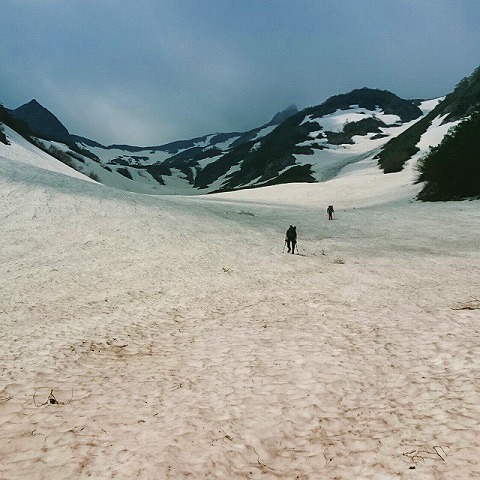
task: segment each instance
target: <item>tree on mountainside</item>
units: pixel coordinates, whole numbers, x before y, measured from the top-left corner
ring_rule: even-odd
[[[13,117],[5,108],[0,102],[0,122],[6,125],[14,130],[25,138],[29,140],[34,133],[26,123]]]
[[[462,79],[456,86],[454,91],[445,98],[449,100],[449,108],[448,106],[449,115],[444,120],[444,122],[458,120],[466,116],[471,114],[480,100],[480,66],[470,76]]]
[[[0,142],[5,143],[3,144],[9,145],[8,139],[7,138],[4,132],[4,127],[2,123],[0,123]]]
[[[480,197],[480,105],[477,105],[471,116],[459,124],[447,134],[439,145],[430,149],[430,151],[424,158],[420,160],[417,167],[420,174],[417,182],[425,182],[425,185],[417,197],[421,200],[431,201],[456,200],[474,197]]]

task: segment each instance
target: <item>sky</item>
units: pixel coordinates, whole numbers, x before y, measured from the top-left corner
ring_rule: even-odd
[[[480,0],[135,0],[2,0],[0,20],[0,101],[6,108],[16,108],[34,98],[58,117],[71,133],[87,137],[106,145],[116,143],[147,146],[219,132],[245,131],[267,123],[275,113],[294,103],[300,109],[321,103],[331,96],[366,87],[389,90],[403,98],[434,98],[449,93],[462,78],[471,74],[480,64]]]

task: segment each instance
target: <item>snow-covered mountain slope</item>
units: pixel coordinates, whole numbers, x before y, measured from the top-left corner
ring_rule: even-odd
[[[0,144],[0,210],[2,214],[0,252],[0,421],[0,478],[253,478],[412,478],[480,478],[479,376],[480,274],[480,201],[429,203],[412,201],[417,192],[415,165],[420,154],[441,141],[449,127],[463,117],[444,111],[445,99],[416,104],[400,102],[388,95],[375,102],[369,92],[360,92],[365,104],[347,96],[290,116],[274,129],[271,124],[246,134],[202,138],[162,148],[106,147],[77,137],[75,146],[39,138],[43,151],[6,126]],[[386,174],[378,165],[377,153],[399,137],[408,154],[397,172]],[[298,255],[281,253],[288,224],[297,225]],[[333,203],[336,220],[328,222],[325,208]],[[190,195],[220,189],[231,191],[209,195]],[[278,181],[291,183],[239,190]],[[161,195],[184,192],[190,196]],[[104,186],[78,171],[99,179]]]
[[[318,181],[323,181],[335,177],[348,165],[363,161],[374,157],[385,143],[407,129],[417,121],[417,119],[405,123],[396,115],[387,114],[377,107],[373,112],[357,106],[344,110],[338,110],[331,114],[318,118],[313,118],[310,114],[303,122],[317,123],[320,129],[311,133],[312,140],[305,142],[299,146],[312,146],[316,144],[325,146],[325,149],[316,150],[313,154],[307,155],[295,154],[296,163],[302,165],[310,164],[314,178]],[[329,143],[328,138],[329,134],[344,133],[350,125],[371,119],[379,124],[375,132],[368,132],[363,135],[353,135],[344,143],[337,145]],[[428,113],[438,100],[422,102],[419,106],[424,114]]]
[[[46,170],[59,173],[86,181],[93,182],[91,178],[81,173],[76,169],[70,167],[61,162],[47,153],[41,150],[30,142],[8,127],[4,126],[4,132],[9,144],[0,143],[0,157],[17,162]]]
[[[453,92],[442,98],[425,101],[404,100],[388,91],[364,88],[332,97],[321,104],[298,112],[295,107],[291,107],[273,117],[269,123],[248,132],[217,133],[158,146],[142,147],[123,145],[104,146],[95,141],[69,134],[67,141],[60,143],[44,134],[34,140],[41,148],[80,172],[108,186],[140,193],[188,195],[231,191],[287,183],[302,183],[323,182],[340,177],[346,172],[362,171],[366,165],[381,180],[381,173],[398,173],[405,169],[410,183],[415,181],[414,169],[418,160],[433,146],[438,144],[448,130],[466,116],[479,99],[480,72],[476,71],[473,75],[459,84]],[[37,102],[30,102],[27,108],[20,108],[12,112],[29,114],[23,120],[34,117],[38,128],[43,114],[47,125],[56,125],[57,136],[66,131],[58,120]],[[385,184],[395,183],[391,178]]]
[[[279,113],[267,124],[245,133],[212,134],[190,140],[173,142],[164,146],[139,147],[120,145],[106,147],[87,139],[71,135],[70,141],[62,144],[51,139],[36,139],[46,151],[59,150],[68,155],[67,161],[69,165],[106,185],[141,193],[164,194],[197,194],[296,181],[324,181],[337,175],[345,165],[357,162],[376,154],[388,140],[404,130],[413,122],[422,116],[422,111],[412,102],[400,99],[389,92],[361,88],[347,94],[333,97],[322,104],[299,112],[293,107]],[[29,115],[41,116],[46,110],[36,102],[29,102]],[[37,104],[38,112],[30,112]]]
[[[343,109],[337,108],[328,114],[302,112],[291,116],[280,125],[266,125],[248,134],[229,136],[210,135],[175,148],[150,147],[143,149],[127,147],[92,147],[84,143],[77,143],[80,148],[87,149],[100,159],[100,164],[109,174],[93,167],[99,181],[108,185],[135,191],[170,194],[193,194],[233,190],[241,188],[294,181],[323,181],[335,177],[345,166],[374,156],[386,142],[408,128],[416,119],[404,123],[399,115],[388,113],[377,105],[371,110],[355,104]],[[426,102],[420,106],[425,115],[434,102]],[[299,129],[304,130],[292,138],[292,132]],[[420,119],[423,112],[419,109],[418,114]],[[118,174],[124,177],[120,181]]]
[[[480,68],[478,68],[468,77],[463,79],[455,88],[452,92],[448,94],[429,112],[425,115],[417,122],[404,132],[388,141],[377,156],[379,164],[385,173],[398,172],[404,167],[405,162],[411,159],[418,151],[417,145],[422,135],[425,134],[432,124],[438,123],[438,119],[441,119],[441,123],[447,125],[453,125],[457,122],[469,117],[472,113],[480,104]]]
[[[300,206],[315,205],[321,206],[334,203],[337,208],[348,208],[410,200],[414,199],[422,186],[414,184],[418,174],[415,169],[418,158],[439,142],[454,123],[443,124],[440,117],[430,125],[417,144],[419,150],[402,171],[387,176],[378,167],[375,155],[386,140],[409,128],[413,121],[398,125],[398,120],[390,117],[385,118],[378,110],[368,112],[359,107],[338,111],[325,117],[315,118],[317,127],[308,143],[309,149],[313,142],[326,143],[325,138],[317,138],[323,135],[327,128],[339,130],[342,125],[370,115],[380,119],[387,125],[381,128],[382,136],[375,133],[352,136],[352,143],[341,145],[330,145],[326,148],[317,148],[310,154],[295,154],[295,165],[309,167],[318,182],[308,183],[293,182],[286,185],[275,185],[252,189],[242,189],[220,195],[223,200],[239,200],[247,202],[277,202]],[[119,164],[116,169],[108,166],[107,152],[116,157],[127,156],[127,150],[94,148],[90,150],[100,158],[99,162],[72,152],[65,144],[37,139],[47,149],[53,147],[56,151],[69,152],[76,155],[70,159],[77,162],[76,170],[69,167],[28,142],[7,127],[5,132],[11,145],[0,144],[0,155],[4,158],[31,164],[37,167],[90,181],[89,175],[104,185],[124,190],[130,190],[139,193],[170,195],[185,195],[200,194],[206,191],[193,188],[179,170],[172,169],[172,175],[162,175],[163,186],[145,169],[129,167],[130,179],[117,171],[126,165]],[[145,151],[152,163],[166,161],[161,157],[168,154],[160,151]],[[419,104],[424,115],[437,105],[440,99]],[[136,152],[128,158],[133,162],[144,161],[142,152]],[[209,191],[221,188],[221,178],[212,183]],[[205,168],[213,160],[205,159],[198,162]],[[314,124],[311,114],[303,121]],[[230,174],[239,170],[239,166],[232,166]]]
[[[47,151],[52,151],[59,158],[59,152],[67,154],[68,163],[75,168],[70,168],[33,145],[7,127],[6,133],[11,145],[0,144],[0,156],[28,161],[37,166],[84,178],[90,177],[105,185],[138,193],[187,195],[207,193],[224,188],[224,182],[241,172],[243,160],[253,152],[269,149],[270,136],[277,142],[278,131],[286,126],[279,127],[268,126],[258,130],[249,140],[232,149],[232,144],[239,140],[239,134],[229,138],[209,136],[190,143],[164,149],[153,147],[143,150],[130,151],[132,147],[104,147],[78,143],[79,151],[87,147],[92,155],[86,156],[72,150],[66,144],[40,139],[35,140]],[[325,115],[317,115],[305,112],[289,119],[302,128],[307,125],[308,139],[294,144],[295,151],[287,166],[279,170],[275,177],[289,176],[292,169],[307,169],[315,182],[322,182],[321,186],[303,185],[303,189],[310,190],[317,204],[333,201],[329,185],[324,183],[331,179],[337,185],[344,185],[335,196],[350,205],[365,201],[370,204],[388,200],[401,192],[403,197],[413,197],[420,187],[414,184],[416,177],[415,166],[417,161],[430,147],[438,144],[453,123],[442,124],[441,117],[430,124],[418,143],[419,151],[404,170],[394,175],[385,175],[378,167],[375,157],[385,143],[406,130],[418,120],[402,123],[400,117],[383,111],[378,107],[371,111],[355,104],[346,109],[334,111]],[[359,135],[348,135],[347,143],[329,144],[328,135],[343,132],[366,120],[376,122],[375,131]],[[234,161],[228,164],[228,170],[221,175],[213,176],[208,188],[199,189],[193,186],[198,175],[203,175],[216,168],[218,164],[233,157]],[[421,118],[429,113],[442,99],[420,102]],[[262,190],[253,192],[234,194],[235,198],[260,198],[264,195]],[[261,175],[239,187],[262,185]],[[268,187],[288,196],[293,187],[281,188]],[[197,153],[192,158],[193,148]]]
[[[269,123],[246,132],[217,133],[187,140],[181,140],[158,146],[141,147],[126,145],[118,145],[104,146],[93,140],[70,134],[57,118],[35,100],[15,110],[6,110],[17,119],[28,123],[37,135],[35,143],[74,168],[109,186],[141,193],[164,194],[194,194],[203,193],[219,188],[224,179],[216,177],[204,191],[199,191],[195,182],[197,173],[239,144],[261,138],[273,130],[278,123],[299,111],[293,105],[275,115]]]

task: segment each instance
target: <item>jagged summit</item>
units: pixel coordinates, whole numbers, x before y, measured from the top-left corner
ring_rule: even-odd
[[[46,139],[64,142],[71,142],[70,134],[66,127],[61,123],[57,117],[39,103],[36,99],[32,99],[32,100],[14,110],[9,110],[10,113],[16,118],[25,122],[38,134]]]
[[[284,110],[275,114],[271,121],[270,121],[268,125],[277,125],[281,123],[287,119],[288,118],[294,115],[299,111],[296,105],[290,105]]]
[[[44,108],[35,98],[33,99],[22,106],[18,108],[41,108],[45,109]]]

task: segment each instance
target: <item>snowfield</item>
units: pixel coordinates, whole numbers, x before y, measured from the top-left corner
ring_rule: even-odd
[[[347,167],[337,177],[319,184],[294,184],[206,196],[151,196],[124,192],[98,184],[26,145],[8,131],[12,146],[0,145],[1,253],[0,272],[0,479],[136,478],[141,479],[474,479],[480,476],[480,201],[423,204],[413,201],[421,186],[411,184],[415,174],[413,161],[399,174],[383,175],[370,157]],[[285,232],[290,224],[298,226],[299,255],[282,253]],[[335,208],[335,221],[327,221],[326,208],[331,203]]]

